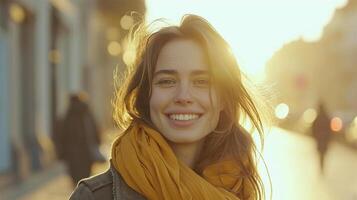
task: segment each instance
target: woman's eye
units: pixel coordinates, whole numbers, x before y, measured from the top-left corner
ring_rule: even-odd
[[[156,83],[156,85],[158,85],[164,87],[170,87],[175,85],[176,83],[176,81],[172,79],[160,79],[162,80],[158,80]]]
[[[207,87],[211,84],[210,83],[209,79],[198,79],[194,81],[194,85],[196,86],[203,87]]]

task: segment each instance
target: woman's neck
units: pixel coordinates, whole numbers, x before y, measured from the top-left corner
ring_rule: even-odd
[[[189,167],[192,169],[193,169],[197,158],[202,148],[204,141],[205,140],[201,140],[201,141],[193,143],[170,143],[170,145],[178,159],[183,162]]]

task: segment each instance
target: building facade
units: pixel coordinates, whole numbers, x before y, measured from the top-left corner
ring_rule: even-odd
[[[277,104],[282,102],[287,103],[290,107],[292,121],[297,121],[308,108],[315,108],[320,100],[325,104],[331,116],[341,118],[343,122],[343,127],[348,126],[357,114],[357,58],[355,55],[357,51],[357,27],[353,24],[357,24],[357,0],[349,0],[346,5],[336,10],[330,22],[324,28],[323,36],[318,41],[312,42],[307,42],[300,39],[287,44],[283,47],[272,57],[267,66],[267,73],[268,81],[276,86],[277,92],[280,96],[280,102],[276,102]]]
[[[90,96],[90,104],[99,123],[103,129],[113,127],[111,101],[114,89],[113,78],[113,71],[117,68],[122,71],[125,67],[124,57],[125,51],[125,36],[135,20],[132,16],[133,12],[145,17],[145,4],[143,0],[130,1],[125,0],[0,0],[0,162],[0,189],[5,176],[17,182],[29,178],[33,173],[49,166],[56,160],[52,138],[56,121],[65,114],[68,104],[68,98],[71,93],[85,90]]]
[[[81,83],[81,69],[84,58],[80,53],[84,48],[82,44],[86,38],[81,37],[81,33],[87,31],[82,29],[78,9],[82,9],[77,5],[78,1],[17,0],[19,1],[0,0],[1,15],[0,40],[1,99],[0,97],[1,113],[0,121],[1,129],[0,173],[13,173],[20,179],[26,178],[34,171],[40,170],[54,159],[53,149],[51,145],[51,139],[53,124],[57,116],[64,110],[66,102],[64,97],[70,92],[79,90],[83,87]]]

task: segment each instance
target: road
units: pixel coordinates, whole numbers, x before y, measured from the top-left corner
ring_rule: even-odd
[[[273,190],[273,200],[357,200],[357,151],[351,149],[339,143],[332,141],[326,155],[325,169],[323,174],[321,173],[318,160],[318,155],[316,152],[314,140],[310,137],[293,133],[288,133],[287,131],[277,128],[273,128],[270,133],[266,136],[265,147],[263,154],[268,167],[272,182]],[[264,183],[269,182],[265,172]]]

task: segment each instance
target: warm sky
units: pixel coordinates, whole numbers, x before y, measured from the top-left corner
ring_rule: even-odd
[[[282,47],[283,44],[302,37],[306,40],[319,40],[324,26],[330,21],[335,9],[344,6],[348,0],[271,0],[267,1],[261,0],[164,0],[147,0],[148,18],[149,22],[159,18],[165,18],[177,25],[183,14],[190,13],[197,14],[202,16],[212,23],[213,25],[223,36],[230,44],[243,70],[248,74],[257,78],[261,78],[263,74],[265,64],[273,54],[277,50]]]

